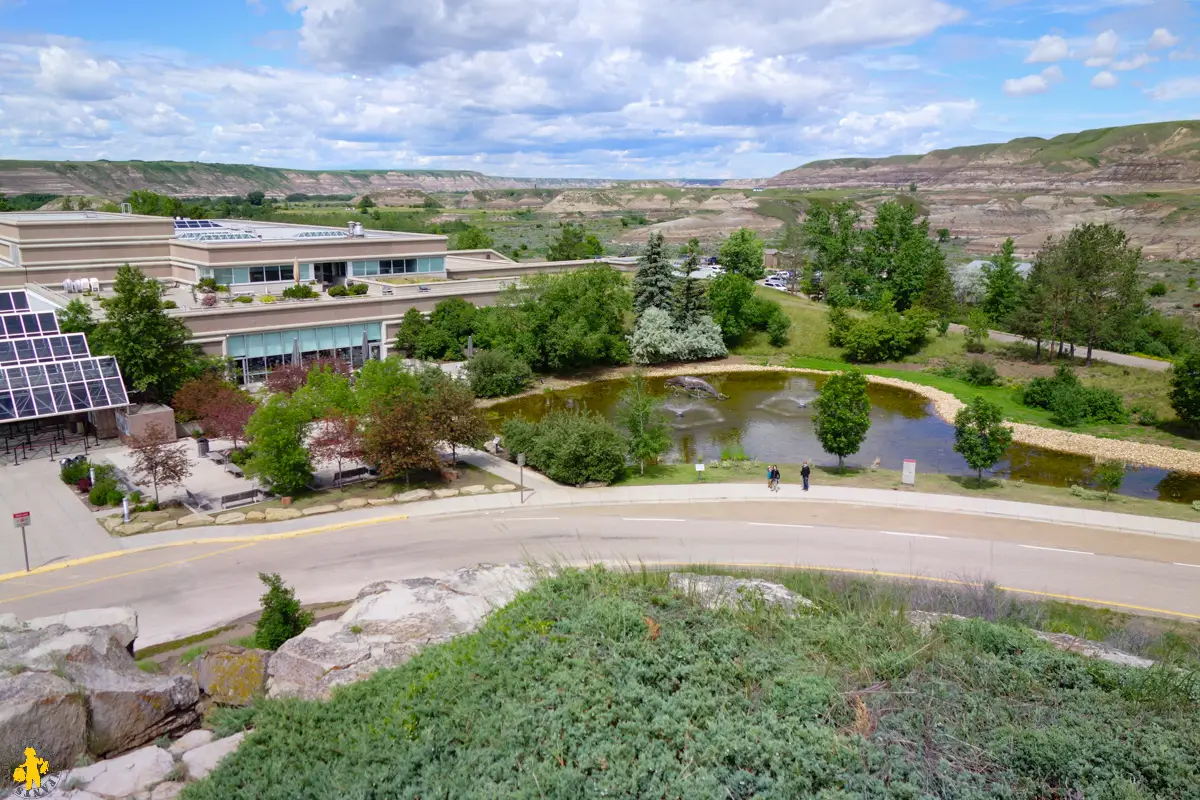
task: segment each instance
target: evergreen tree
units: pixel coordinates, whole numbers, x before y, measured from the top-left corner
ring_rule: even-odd
[[[995,323],[1005,321],[1015,311],[1021,300],[1023,279],[1017,269],[1017,264],[1014,252],[1014,240],[1010,237],[1003,243],[1001,251],[990,263],[985,263],[983,267],[985,291],[981,307]]]
[[[1187,353],[1174,367],[1171,378],[1170,402],[1180,420],[1196,428],[1200,428],[1200,350],[1194,350]]]
[[[840,469],[844,469],[843,465],[844,457],[857,453],[870,427],[870,403],[867,391],[868,384],[864,375],[856,369],[833,374],[821,388],[818,397],[814,402],[815,411],[814,424],[816,435],[825,451],[838,456]]]
[[[199,372],[199,352],[189,341],[191,332],[180,318],[169,316],[162,306],[163,287],[156,280],[149,278],[138,268],[124,265],[118,268],[114,285],[114,296],[104,301],[106,319],[95,327],[91,339],[95,352],[116,357],[128,389],[153,401],[168,402],[183,383]]]
[[[639,314],[651,307],[657,307],[664,310],[670,310],[675,289],[676,279],[673,274],[673,268],[666,255],[664,239],[661,233],[655,232],[650,235],[646,251],[639,260],[639,267],[633,281],[634,303],[634,311]]]
[[[687,256],[683,266],[684,276],[677,284],[671,312],[676,325],[683,329],[698,323],[700,318],[709,314],[708,300],[705,288],[700,279],[691,277],[691,273],[698,270],[700,257],[699,242],[693,238],[687,247]]]
[[[925,282],[920,300],[920,305],[937,317],[939,331],[943,336],[948,329],[950,319],[957,307],[954,284],[943,258],[939,257],[930,261],[925,276]]]

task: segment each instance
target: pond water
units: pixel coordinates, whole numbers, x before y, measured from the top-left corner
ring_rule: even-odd
[[[806,460],[834,466],[838,459],[823,452],[814,433],[811,404],[825,378],[778,372],[753,372],[702,376],[726,396],[726,400],[702,399],[671,392],[662,378],[646,380],[650,391],[665,398],[665,413],[674,435],[671,460],[690,462],[722,458],[722,453],[744,452],[747,458],[793,464]],[[849,465],[869,465],[878,457],[881,468],[900,471],[903,459],[916,458],[918,472],[974,475],[962,457],[954,451],[954,428],[937,417],[928,401],[920,395],[893,387],[870,384],[872,428],[858,453],[845,461]],[[1014,443],[1005,459],[984,474],[1038,484],[1061,486],[1091,483],[1092,459]],[[515,399],[492,407],[502,419],[518,415],[534,420],[553,408],[587,408],[612,417],[625,381],[600,381],[572,389]],[[1120,494],[1180,502],[1200,501],[1200,476],[1145,467],[1130,467]]]

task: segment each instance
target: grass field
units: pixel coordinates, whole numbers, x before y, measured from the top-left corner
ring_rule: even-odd
[[[339,690],[329,702],[273,701],[219,718],[221,733],[250,724],[255,729],[209,778],[185,789],[184,800],[292,800],[296,798],[760,798],[1012,798],[1195,798],[1200,781],[1200,683],[1186,655],[1194,650],[1194,632],[1154,631],[1152,645],[1182,668],[1128,669],[1053,650],[1021,626],[1033,621],[1086,625],[1092,614],[1074,617],[1041,605],[1025,605],[986,586],[905,585],[801,572],[768,574],[816,602],[816,609],[790,615],[748,594],[741,608],[708,612],[688,593],[670,590],[665,573],[593,570],[565,570],[492,615],[479,632],[427,649],[405,665]],[[904,616],[914,606],[997,620],[947,621],[923,636]]]

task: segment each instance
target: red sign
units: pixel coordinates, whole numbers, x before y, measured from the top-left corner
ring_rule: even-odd
[[[13,514],[14,527],[24,527],[28,526],[30,518],[30,512],[18,512]]]

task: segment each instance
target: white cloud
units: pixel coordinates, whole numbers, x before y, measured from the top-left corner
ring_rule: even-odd
[[[911,106],[874,113],[855,110],[848,112],[832,125],[822,124],[807,126],[803,132],[805,138],[825,141],[845,152],[921,152],[936,148],[944,143],[941,137],[948,131],[961,130],[972,121],[980,105],[974,100],[932,103],[920,106]]]
[[[1092,78],[1090,84],[1093,88],[1100,89],[1109,89],[1118,86],[1119,79],[1109,71],[1101,71]]]
[[[121,70],[114,61],[99,61],[57,46],[51,46],[41,50],[38,54],[40,70],[36,81],[40,89],[56,97],[80,100],[97,100],[113,98],[118,92],[116,80]]]
[[[1019,78],[1005,80],[1002,86],[1003,91],[1007,96],[1018,97],[1043,93],[1049,90],[1050,86],[1065,79],[1061,69],[1056,65],[1047,68],[1040,73],[1026,76]]]
[[[1150,96],[1154,99],[1167,101],[1187,98],[1200,97],[1200,77],[1186,77],[1163,82],[1149,91]]]
[[[1119,71],[1129,71],[1138,69],[1151,63],[1156,63],[1159,59],[1148,55],[1143,52],[1130,59],[1115,61],[1111,63],[1111,69]]]
[[[1034,44],[1025,60],[1026,63],[1043,63],[1060,61],[1069,57],[1070,49],[1067,41],[1063,37],[1055,35],[1044,35]]]
[[[1118,51],[1119,41],[1117,34],[1112,29],[1108,29],[1097,36],[1090,49],[1085,65],[1092,68],[1106,66],[1112,61]]]
[[[1151,36],[1146,46],[1151,50],[1158,49],[1164,49],[1173,47],[1181,41],[1180,37],[1172,34],[1167,28],[1157,28]]]

